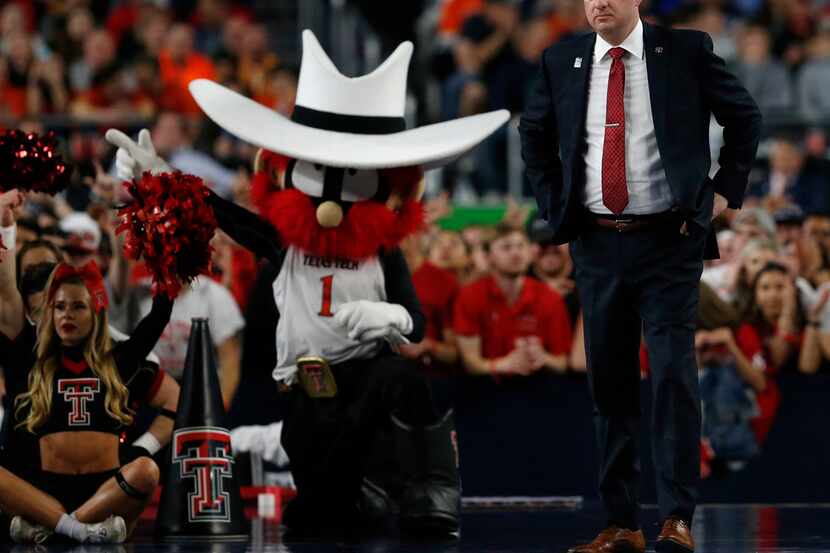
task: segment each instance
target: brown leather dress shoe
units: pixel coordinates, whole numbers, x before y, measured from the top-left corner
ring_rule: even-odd
[[[642,530],[634,531],[613,526],[611,526],[602,531],[592,543],[576,546],[568,550],[568,553],[644,553],[645,549],[645,539]]]
[[[686,522],[678,518],[671,517],[665,520],[661,531],[657,539],[654,550],[658,553],[694,553],[694,541],[689,527]]]

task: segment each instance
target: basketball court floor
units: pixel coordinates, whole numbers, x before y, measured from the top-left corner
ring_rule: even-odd
[[[131,542],[118,546],[39,546],[1,545],[0,552],[31,553],[69,552],[76,553],[259,553],[486,553],[563,553],[573,544],[591,540],[603,521],[598,505],[580,504],[576,508],[533,508],[529,505],[493,508],[483,505],[468,505],[464,514],[461,540],[453,542],[420,542],[403,540],[392,535],[360,539],[291,540],[283,538],[277,523],[257,518],[251,521],[251,533],[248,541],[232,543],[205,542],[163,543],[152,541],[152,521],[143,521]],[[706,505],[699,508],[694,525],[697,553],[793,553],[830,551],[830,504],[820,505]],[[644,529],[649,540],[647,551],[653,551],[653,540],[659,530],[656,509],[645,508],[643,514]]]

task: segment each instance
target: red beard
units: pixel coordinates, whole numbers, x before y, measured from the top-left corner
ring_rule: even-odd
[[[406,200],[398,211],[391,210],[384,204],[372,200],[353,203],[340,225],[334,228],[323,228],[317,222],[315,206],[309,196],[296,189],[289,189],[265,194],[260,183],[253,182],[252,196],[262,215],[275,226],[284,245],[296,247],[305,252],[322,257],[359,260],[373,257],[384,251],[389,251],[397,247],[404,238],[420,229],[424,220],[424,213],[420,201]]]

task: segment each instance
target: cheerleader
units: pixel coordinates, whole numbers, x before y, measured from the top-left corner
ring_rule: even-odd
[[[119,434],[133,422],[135,401],[144,401],[154,407],[174,412],[178,401],[178,386],[155,365],[144,362],[169,320],[173,304],[163,293],[155,298],[152,309],[128,340],[113,345],[109,332],[107,314],[108,299],[101,274],[94,262],[78,268],[62,263],[53,271],[46,288],[46,304],[35,332],[24,332],[22,317],[15,325],[6,320],[2,329],[19,359],[28,355],[30,360],[17,366],[30,366],[28,391],[18,397],[15,408],[15,425],[38,438],[42,470],[31,484],[0,468],[0,507],[6,515],[13,516],[9,530],[12,540],[20,543],[43,542],[55,532],[85,543],[122,543],[130,534],[159,480],[159,470],[150,456],[140,456],[122,466],[119,461]],[[169,441],[172,424],[158,421],[134,444],[152,454]]]

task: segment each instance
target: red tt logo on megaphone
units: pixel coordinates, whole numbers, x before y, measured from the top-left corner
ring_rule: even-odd
[[[230,435],[227,430],[215,427],[191,427],[174,431],[172,454],[174,463],[178,464],[180,477],[182,481],[186,478],[192,481],[192,486],[188,494],[188,522],[230,522],[231,516],[229,493],[223,489],[223,480],[232,478],[232,466],[234,462],[232,455]]]

